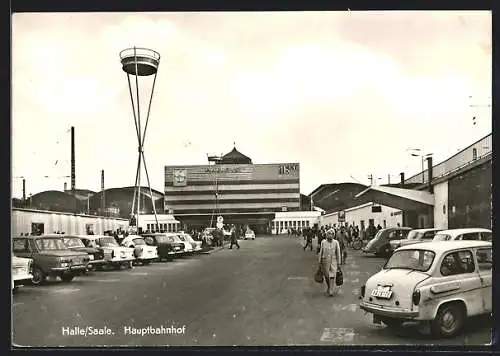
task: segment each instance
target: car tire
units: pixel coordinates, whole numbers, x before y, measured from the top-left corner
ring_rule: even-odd
[[[74,277],[74,274],[70,273],[65,273],[60,276],[60,277],[63,282],[67,282],[68,283],[72,281]]]
[[[403,321],[399,319],[391,318],[386,318],[382,319],[382,321],[387,327],[395,329],[401,327],[403,323]]]
[[[46,276],[43,272],[39,267],[34,267],[33,270],[33,274],[32,272],[33,277],[32,277],[31,281],[33,285],[39,285],[45,282]]]
[[[462,306],[456,303],[448,303],[440,307],[435,318],[431,323],[431,331],[433,335],[440,337],[450,337],[454,335],[459,332],[462,327],[464,323],[465,317],[465,312]]]

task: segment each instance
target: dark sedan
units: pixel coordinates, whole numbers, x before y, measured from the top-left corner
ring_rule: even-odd
[[[80,238],[76,236],[64,236],[63,240],[65,244],[69,249],[74,251],[85,252],[89,255],[90,261],[88,267],[89,270],[102,269],[102,267],[106,262],[104,259],[104,253],[102,249],[90,246],[86,246]]]
[[[175,241],[174,237],[169,235],[165,233],[154,233],[150,234],[143,234],[142,236],[148,245],[153,246],[157,246],[159,260],[171,260],[175,255],[180,254],[184,252],[184,243]]]

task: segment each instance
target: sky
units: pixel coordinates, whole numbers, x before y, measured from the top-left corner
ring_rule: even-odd
[[[299,162],[301,192],[306,195],[321,184],[347,182],[369,184],[368,175],[398,182],[401,171],[408,177],[420,171],[421,161],[408,152],[407,148],[420,148],[422,153],[432,153],[436,164],[491,132],[491,89],[492,85],[491,12],[423,12],[344,12],[79,13],[16,13],[12,20],[12,195],[22,197],[22,176],[26,181],[27,195],[46,190],[63,190],[65,181],[70,188],[70,127],[75,126],[76,158],[76,188],[100,191],[101,169],[105,171],[105,188],[134,185],[137,163],[137,140],[126,74],[121,69],[119,51],[135,46],[154,49],[161,55],[144,147],[146,161],[152,188],[164,192],[164,165],[207,164],[207,153],[228,153],[234,146],[255,163]],[[139,78],[141,116],[144,124],[153,76]]]

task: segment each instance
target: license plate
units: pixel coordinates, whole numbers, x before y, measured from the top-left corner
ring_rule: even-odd
[[[373,297],[386,299],[390,299],[391,297],[393,292],[389,289],[383,288],[378,288],[380,289],[376,289],[372,290],[371,295]]]

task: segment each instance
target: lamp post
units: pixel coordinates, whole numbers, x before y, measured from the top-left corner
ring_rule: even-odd
[[[214,171],[214,181],[215,201],[215,210],[211,217],[210,227],[213,227],[213,220],[214,214],[218,214],[218,189],[217,172],[217,168],[215,168]],[[221,161],[222,157],[212,154],[207,154],[207,158],[210,166],[210,162],[213,162],[216,166],[217,162]]]
[[[422,149],[418,148],[410,148],[406,150],[409,151],[415,151],[411,153],[412,158],[413,157],[420,157],[421,159],[421,168],[422,180],[422,184],[425,183],[425,179],[424,172],[425,171],[424,166],[424,160],[430,157],[434,154],[430,153],[426,154],[422,154]]]

